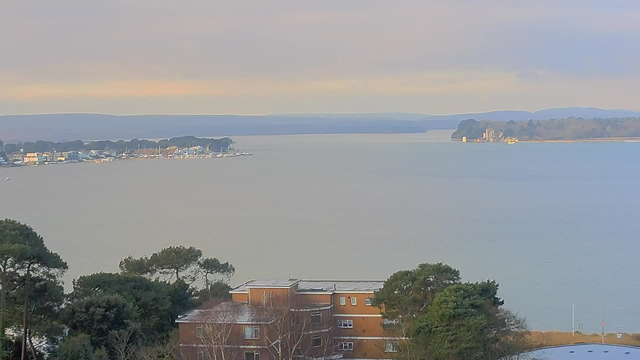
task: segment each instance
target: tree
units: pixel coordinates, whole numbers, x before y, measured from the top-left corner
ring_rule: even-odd
[[[163,341],[175,329],[175,322],[180,312],[190,309],[192,304],[189,300],[193,297],[189,288],[179,287],[157,280],[152,280],[136,275],[103,273],[82,276],[73,282],[73,292],[68,296],[71,303],[101,295],[118,295],[131,304],[136,312],[140,323],[141,332],[145,334],[147,342]],[[182,296],[175,293],[181,291],[187,292]]]
[[[4,357],[4,353],[6,349],[4,344],[7,312],[7,295],[9,291],[9,279],[16,271],[16,264],[18,263],[21,252],[25,250],[26,245],[23,242],[23,234],[28,236],[33,231],[29,227],[14,220],[5,219],[0,221],[0,319],[0,356]]]
[[[230,288],[225,282],[215,279],[216,281],[212,283],[208,276],[223,276],[227,282],[235,272],[235,268],[230,264],[228,262],[222,263],[216,258],[206,258],[199,261],[198,264],[199,270],[205,284],[205,289],[208,294],[208,299],[202,299],[202,291],[200,299],[208,302],[214,298],[227,298]]]
[[[143,257],[136,259],[131,256],[129,256],[120,261],[119,266],[122,273],[128,274],[144,276],[151,276],[155,274],[155,271],[153,267],[150,263],[148,257]]]
[[[65,319],[71,335],[75,335],[83,333],[88,335],[94,348],[108,347],[110,334],[115,331],[128,331],[132,329],[138,329],[138,314],[132,304],[128,302],[120,295],[98,295],[72,303],[66,310]],[[141,335],[137,331],[130,341],[134,342],[139,341]]]
[[[384,329],[394,336],[404,339],[409,338],[414,328],[415,321],[426,312],[437,294],[448,287],[460,283],[460,274],[458,270],[442,263],[424,263],[419,265],[415,269],[399,271],[391,275],[385,282],[382,288],[374,294],[373,304],[381,309],[386,324]],[[400,347],[404,357],[411,359],[422,359],[419,347],[411,346],[411,341],[403,341]]]
[[[209,276],[213,275],[214,277],[219,275],[225,277],[227,281],[235,272],[234,266],[227,262],[222,263],[216,258],[204,258],[198,262],[198,266],[207,287],[210,283]]]
[[[399,271],[391,275],[380,290],[375,293],[373,301],[374,305],[380,307],[384,315],[385,319],[393,321],[404,321],[407,326],[418,316],[425,312],[437,293],[450,286],[460,282],[460,274],[458,270],[442,263],[425,263],[418,265],[415,269]]]
[[[523,321],[512,314],[501,309],[503,302],[497,295],[498,287],[497,282],[489,282],[457,284],[451,286],[438,293],[429,307],[427,312],[420,316],[416,321],[409,345],[415,353],[423,354],[423,358],[435,360],[496,360],[517,354],[523,350],[518,345],[526,336],[526,326]]]
[[[10,272],[16,276],[22,276],[24,279],[22,287],[23,295],[23,315],[22,324],[23,330],[21,359],[26,359],[27,343],[31,336],[29,326],[30,316],[30,306],[29,297],[31,290],[31,276],[53,279],[60,278],[68,266],[57,253],[52,252],[45,246],[44,241],[31,227],[9,219],[0,222],[0,261],[2,269],[0,276],[0,281],[2,288],[0,295],[0,311],[2,311],[3,321],[6,314],[7,276]],[[0,327],[4,331],[4,323]],[[36,353],[32,346],[32,352]]]
[[[91,344],[89,336],[85,334],[79,334],[79,335],[67,337],[61,342],[56,355],[56,360],[92,360],[94,353],[94,349]]]
[[[200,290],[197,294],[199,304],[203,304],[210,301],[221,300],[230,300],[232,295],[228,292],[232,289],[227,283],[221,281],[217,281],[212,283],[208,286]]]
[[[183,246],[170,246],[155,253],[150,257],[149,261],[152,267],[160,273],[166,275],[170,278],[175,275],[176,281],[180,280],[180,274],[189,271],[193,272],[195,267],[202,256],[202,251],[193,247],[187,248]],[[195,281],[195,276],[192,272],[186,275],[191,281]]]

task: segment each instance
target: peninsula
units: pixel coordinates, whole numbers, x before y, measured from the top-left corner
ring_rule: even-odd
[[[11,143],[3,144],[0,140],[0,166],[40,165],[45,164],[85,162],[85,161],[98,162],[112,161],[118,159],[155,158],[215,158],[241,156],[252,154],[236,151],[232,146],[235,142],[228,137],[218,138],[200,138],[192,136],[181,136],[157,141],[142,139],[122,140],[114,141],[106,140],[85,142],[80,140],[64,142],[43,141]]]
[[[494,121],[486,120],[478,121],[471,119],[461,121],[456,130],[451,136],[452,140],[471,141],[505,142],[522,141],[581,141],[592,140],[611,141],[640,138],[640,117],[612,118],[596,118],[588,119],[573,117],[563,119],[516,121]]]

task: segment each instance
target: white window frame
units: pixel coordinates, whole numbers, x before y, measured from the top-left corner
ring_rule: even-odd
[[[322,323],[322,313],[318,312],[316,313],[312,313],[310,316],[310,324],[313,325],[321,325]],[[319,320],[318,322],[314,322],[313,318],[318,318]]]
[[[252,353],[253,355],[254,360],[260,360],[260,353],[256,351],[252,352],[250,351],[246,351],[244,354],[244,359],[242,360],[246,360],[246,355]]]
[[[313,336],[311,339],[311,343],[312,347],[321,347],[322,345],[322,336]],[[313,345],[314,341],[315,340],[317,339],[321,340],[320,341],[318,345]]]
[[[196,330],[196,334],[198,338],[202,338],[203,336],[203,325],[197,325]]]
[[[353,342],[340,342],[338,347],[340,351],[353,351]]]
[[[372,298],[365,298],[365,305],[368,306],[372,306],[373,300]]]
[[[387,353],[397,353],[398,351],[398,342],[392,341],[386,341],[384,344],[384,352]]]
[[[197,360],[204,360],[204,350],[202,349],[198,349],[197,354]]]
[[[357,298],[354,296],[352,296],[350,302],[351,300],[351,305],[353,306],[357,306]]]
[[[345,306],[346,304],[346,298],[344,297],[340,297],[339,302],[341,306]]]
[[[353,328],[353,320],[338,320],[338,327],[341,328],[346,328],[348,329]]]
[[[251,340],[259,339],[260,337],[260,328],[257,326],[243,326],[243,333],[244,339]],[[252,337],[247,337],[247,329],[251,329],[251,331]]]

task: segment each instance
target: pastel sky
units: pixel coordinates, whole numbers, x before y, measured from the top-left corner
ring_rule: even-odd
[[[529,110],[565,106],[588,106],[640,110],[640,0],[417,0],[245,0],[54,0],[0,0],[0,114],[67,112],[94,112],[120,114],[246,114],[336,112],[414,112],[438,114],[510,109]]]

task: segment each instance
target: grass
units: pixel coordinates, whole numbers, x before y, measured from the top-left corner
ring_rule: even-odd
[[[547,332],[535,331],[531,331],[530,336],[530,342],[534,348],[553,346],[566,345],[581,343],[602,343],[602,338],[601,334],[582,334],[577,332],[573,336],[571,332],[561,332],[551,331]],[[640,334],[623,334],[622,339],[618,340],[615,333],[605,334],[605,344],[618,344],[636,346],[640,346]]]

